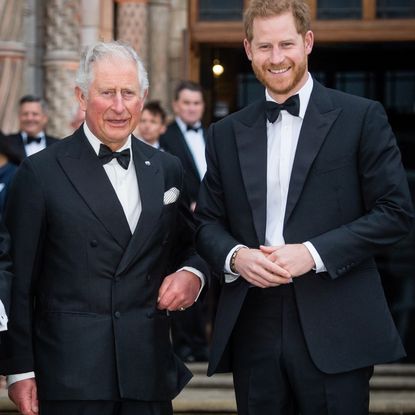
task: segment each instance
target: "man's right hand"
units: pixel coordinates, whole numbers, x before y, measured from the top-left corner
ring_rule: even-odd
[[[292,282],[291,275],[286,270],[277,264],[269,260],[264,253],[257,249],[241,248],[237,253],[235,260],[235,268],[238,273],[252,285],[262,288],[274,287],[282,284],[286,284]]]
[[[26,415],[34,415],[38,414],[38,406],[37,391],[36,382],[34,378],[30,378],[15,382],[10,386],[8,391],[9,397],[16,405],[21,414]]]

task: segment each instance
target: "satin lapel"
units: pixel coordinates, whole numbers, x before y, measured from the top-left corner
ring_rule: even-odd
[[[315,85],[304,119],[301,130],[295,156],[291,175],[285,215],[284,224],[286,224],[290,217],[300,196],[309,171],[332,125],[340,113],[342,109],[333,107],[321,85],[314,81]]]
[[[142,207],[142,211],[138,223],[124,255],[117,269],[117,273],[123,272],[134,259],[141,253],[144,246],[151,238],[163,209],[164,183],[163,176],[161,173],[161,167],[159,163],[159,158],[153,156],[158,153],[152,148],[138,142],[137,138],[132,138],[132,149]]]
[[[252,212],[254,224],[259,244],[264,243],[265,239],[266,215],[266,194],[267,172],[267,135],[264,105],[265,101],[261,102],[252,107],[246,120],[236,119],[233,121],[238,152],[242,176],[248,199]]]
[[[78,130],[74,136],[73,140],[66,153],[58,156],[58,161],[68,178],[86,203],[97,218],[122,248],[126,247],[131,237],[131,233],[121,205],[101,163],[91,147],[82,131]]]

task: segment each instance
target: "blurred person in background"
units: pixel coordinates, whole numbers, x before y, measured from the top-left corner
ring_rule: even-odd
[[[48,121],[47,106],[46,102],[39,97],[32,95],[26,95],[21,98],[19,102],[19,110],[18,114],[20,129],[18,133],[8,135],[7,139],[9,143],[10,150],[18,156],[20,162],[26,157],[36,153],[51,145],[56,143],[59,139],[46,134],[45,129]]]
[[[166,130],[166,113],[159,101],[153,100],[155,101],[149,101],[144,105],[139,122],[134,134],[140,139],[146,143],[158,149],[162,149],[159,141],[160,137]]]

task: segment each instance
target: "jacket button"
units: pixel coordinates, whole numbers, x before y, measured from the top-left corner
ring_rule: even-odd
[[[118,318],[116,319],[120,318],[121,314],[119,311],[116,311],[114,314],[115,318]]]
[[[90,242],[90,246],[94,248],[98,246],[98,241],[96,240],[91,240]]]
[[[149,281],[151,280],[151,274],[147,274],[146,276],[146,280]]]

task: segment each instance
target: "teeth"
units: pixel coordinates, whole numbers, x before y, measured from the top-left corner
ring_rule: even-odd
[[[284,68],[282,69],[276,70],[270,69],[270,73],[271,72],[275,74],[278,74],[283,73],[287,71],[288,71],[289,68]]]

